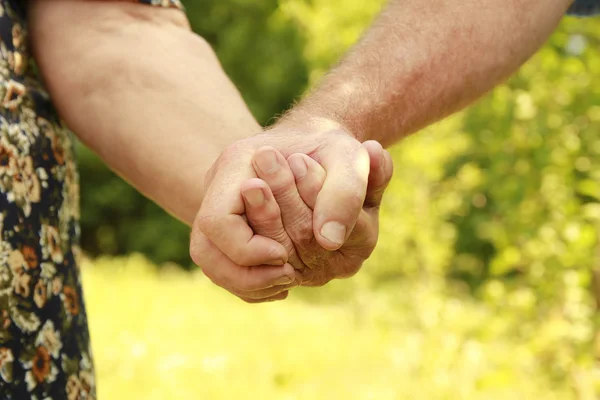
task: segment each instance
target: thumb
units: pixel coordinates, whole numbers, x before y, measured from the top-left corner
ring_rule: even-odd
[[[345,242],[351,233],[363,207],[367,188],[370,162],[368,152],[358,141],[344,133],[332,133],[334,139],[315,154],[326,172],[326,178],[322,188],[317,197],[313,217],[313,226],[315,238],[324,249],[332,251],[340,248]]]
[[[389,152],[383,148],[379,142],[371,140],[363,143],[369,154],[370,162],[370,170],[368,182],[368,186],[364,206],[366,208],[379,208],[384,193],[393,175],[393,161]]]

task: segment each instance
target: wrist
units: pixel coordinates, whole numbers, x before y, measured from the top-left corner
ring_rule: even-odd
[[[278,132],[285,131],[291,134],[304,135],[317,135],[332,133],[340,134],[341,133],[346,134],[358,140],[358,135],[345,124],[336,118],[331,116],[327,116],[302,110],[292,110],[273,125],[273,126],[266,128],[266,133],[271,131]]]

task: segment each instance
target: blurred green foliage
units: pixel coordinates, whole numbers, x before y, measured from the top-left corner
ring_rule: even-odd
[[[380,244],[358,279],[347,285],[335,285],[329,290],[301,292],[309,301],[347,298],[357,287],[395,292],[400,281],[432,286],[449,298],[466,295],[482,301],[488,313],[500,316],[485,321],[495,324],[492,331],[509,333],[527,345],[528,356],[547,366],[548,376],[558,382],[570,382],[575,391],[581,375],[599,375],[598,369],[590,369],[600,352],[600,338],[597,334],[596,303],[600,297],[600,155],[600,19],[565,19],[545,47],[508,82],[467,110],[429,128],[391,149],[397,169],[383,206]],[[212,43],[227,71],[262,124],[284,110],[329,68],[357,38],[378,11],[383,1],[335,0],[264,0],[211,0],[186,4],[194,29]],[[80,149],[82,180],[83,246],[90,254],[122,254],[134,251],[144,253],[155,262],[174,261],[188,267],[188,231],[106,169],[88,150]]]
[[[524,339],[515,333],[515,311],[499,312],[493,305],[482,303],[463,295],[450,296],[431,282],[399,282],[385,290],[372,290],[360,284],[366,277],[363,273],[350,280],[338,280],[313,293],[346,293],[335,302],[324,301],[314,304],[298,299],[298,291],[293,291],[285,302],[249,306],[216,286],[197,271],[189,274],[174,268],[157,269],[140,255],[112,259],[104,257],[83,264],[82,270],[95,360],[99,393],[102,398],[120,400],[207,399],[380,400],[504,400],[508,399],[595,400],[598,370],[573,363],[568,369],[571,379],[557,381],[548,374],[548,360],[538,356],[539,352],[561,352],[556,340],[571,326],[559,318],[549,318],[537,324],[537,335]]]

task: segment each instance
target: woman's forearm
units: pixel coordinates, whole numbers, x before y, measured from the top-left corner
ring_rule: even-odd
[[[361,141],[371,139],[378,140],[387,145],[464,107],[507,78],[541,46],[556,26],[573,0],[428,0],[393,0],[362,39],[302,102],[284,117],[280,123],[293,129],[297,125],[305,129],[306,121],[313,120],[313,130],[341,128],[350,132]]]
[[[189,30],[185,16],[177,10],[167,10],[127,3],[50,0],[32,1],[30,12],[31,37],[35,57],[50,94],[61,116],[72,130],[110,166],[142,192],[184,222],[191,223],[202,201],[204,189],[204,175],[224,148],[237,140],[262,131],[239,94],[222,70],[210,46],[202,39]]]

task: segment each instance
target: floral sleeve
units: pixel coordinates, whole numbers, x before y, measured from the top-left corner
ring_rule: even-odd
[[[80,237],[79,183],[73,137],[61,121],[52,104],[51,99],[33,68],[27,68],[35,62],[31,57],[26,0],[0,0],[0,400],[93,400],[97,399],[93,359],[80,270]],[[180,0],[111,0],[168,8],[184,9]]]

